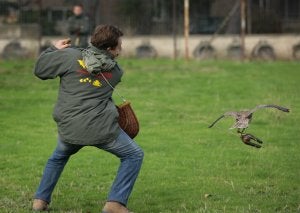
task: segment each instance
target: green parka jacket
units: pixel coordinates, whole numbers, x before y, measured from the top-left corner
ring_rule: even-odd
[[[57,102],[54,109],[53,117],[57,124],[59,137],[62,141],[74,144],[87,145],[91,145],[110,142],[116,139],[120,132],[120,128],[118,124],[118,112],[112,99],[113,90],[106,82],[100,74],[92,74],[87,71],[84,61],[82,59],[82,50],[73,48],[68,48],[59,50],[52,46],[43,52],[37,60],[34,70],[34,74],[39,78],[43,80],[52,79],[60,77],[59,89]],[[110,70],[101,70],[102,73],[114,88],[120,82],[123,72],[117,64]],[[110,56],[108,52],[106,56]]]

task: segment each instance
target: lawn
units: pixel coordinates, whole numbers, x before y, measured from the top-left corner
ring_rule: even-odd
[[[174,61],[166,59],[146,60],[123,59],[119,61],[126,73],[118,89],[132,104],[140,121],[141,129],[136,141],[144,149],[145,157],[142,169],[129,202],[129,208],[136,213],[160,213],[241,212],[300,212],[300,133],[299,129],[300,109],[300,62],[286,62],[263,63],[255,62],[226,62]],[[0,66],[0,129],[1,133],[0,144],[0,212],[10,212],[15,213],[30,212],[33,195],[40,180],[45,163],[55,147],[57,134],[56,127],[51,115],[56,99],[59,80],[42,81],[34,77],[32,73],[34,61],[1,61]],[[86,147],[70,159],[54,192],[51,206],[52,212],[75,213],[100,212],[119,163],[115,157],[91,147]],[[228,130],[235,121],[231,118],[223,119],[213,128],[209,129],[208,125],[224,112],[233,110],[248,109],[260,104],[271,103],[291,108],[290,114],[271,109],[266,109],[256,112],[248,131],[264,141],[263,148],[257,149],[243,144],[234,130]],[[114,100],[120,103],[119,98],[115,95]]]

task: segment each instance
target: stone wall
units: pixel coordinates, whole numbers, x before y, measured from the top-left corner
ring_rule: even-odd
[[[22,25],[0,25],[0,58],[10,59],[17,58],[26,58],[35,57],[39,52],[39,26],[36,24],[26,24]]]
[[[281,60],[300,60],[300,35],[288,35],[252,35],[246,36],[245,43],[246,48],[245,52],[247,59],[252,59]],[[218,37],[211,43],[209,49],[207,46],[207,42],[211,37],[202,35],[196,36],[192,35],[189,40],[189,53],[191,58],[204,59],[239,59],[240,47],[239,37],[237,36],[223,35]],[[172,58],[174,53],[173,42],[172,36],[136,36],[132,37],[123,37],[123,57],[161,57]],[[22,34],[17,31],[10,36],[0,37],[0,52],[1,56],[5,55],[5,48],[10,43],[14,43],[18,42],[23,50],[20,52],[26,53],[26,57],[36,57],[39,53],[40,44],[38,39],[33,32],[31,36],[22,36]],[[184,58],[184,37],[178,37],[177,42],[177,53],[179,58]],[[47,46],[51,41],[59,39],[61,37],[43,37],[41,41],[41,46]],[[16,36],[17,32],[20,35]]]
[[[273,51],[275,58],[273,59],[286,60],[293,60],[295,55],[294,48],[300,45],[300,35],[251,35],[246,37],[245,42],[245,54],[246,58],[250,59],[254,57],[255,48],[262,47],[269,46]],[[152,47],[156,52],[156,57],[173,57],[174,53],[173,40],[171,36],[145,36],[141,37],[125,37],[123,41],[123,55],[132,57],[137,55],[136,49],[140,46],[143,45],[143,46],[147,45]],[[231,47],[237,47],[237,50],[240,46],[240,41],[238,36],[229,36],[221,36],[216,38],[211,44],[212,49],[214,49],[213,58],[218,59],[226,59],[230,58],[230,50],[235,48]],[[201,44],[210,39],[210,36],[191,36],[189,40],[189,54],[191,58],[195,58],[202,59],[195,53]],[[184,43],[184,38],[180,36],[177,40],[177,53],[179,57],[184,57],[185,48]],[[300,49],[296,49],[297,53],[300,53]],[[269,54],[267,50],[265,54]],[[300,57],[295,59],[300,60]]]

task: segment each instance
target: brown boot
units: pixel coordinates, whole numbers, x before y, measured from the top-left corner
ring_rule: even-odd
[[[117,202],[109,201],[111,202],[106,202],[106,203],[102,211],[102,213],[130,213],[128,209],[124,206],[121,204]]]
[[[32,207],[34,211],[48,211],[48,203],[40,199],[34,199],[33,203],[33,207]]]

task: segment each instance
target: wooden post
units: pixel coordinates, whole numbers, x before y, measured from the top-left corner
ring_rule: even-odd
[[[248,0],[247,5],[247,18],[246,16],[247,22],[247,28],[246,26],[247,30],[247,34],[252,34],[252,0]]]
[[[246,23],[246,0],[240,0],[241,19],[240,33],[241,45],[241,60],[243,61],[245,58],[245,39]]]
[[[177,57],[177,29],[176,31],[177,27],[177,19],[176,15],[177,17],[176,8],[177,10],[176,4],[176,0],[173,0],[172,6],[173,26],[172,25],[173,31],[173,56],[176,61]]]
[[[40,54],[42,45],[42,8],[43,8],[42,4],[42,0],[38,0],[37,2],[38,6],[38,29],[39,27],[38,32],[38,55]]]
[[[184,30],[185,46],[185,59],[188,60],[189,58],[189,0],[184,0]]]

